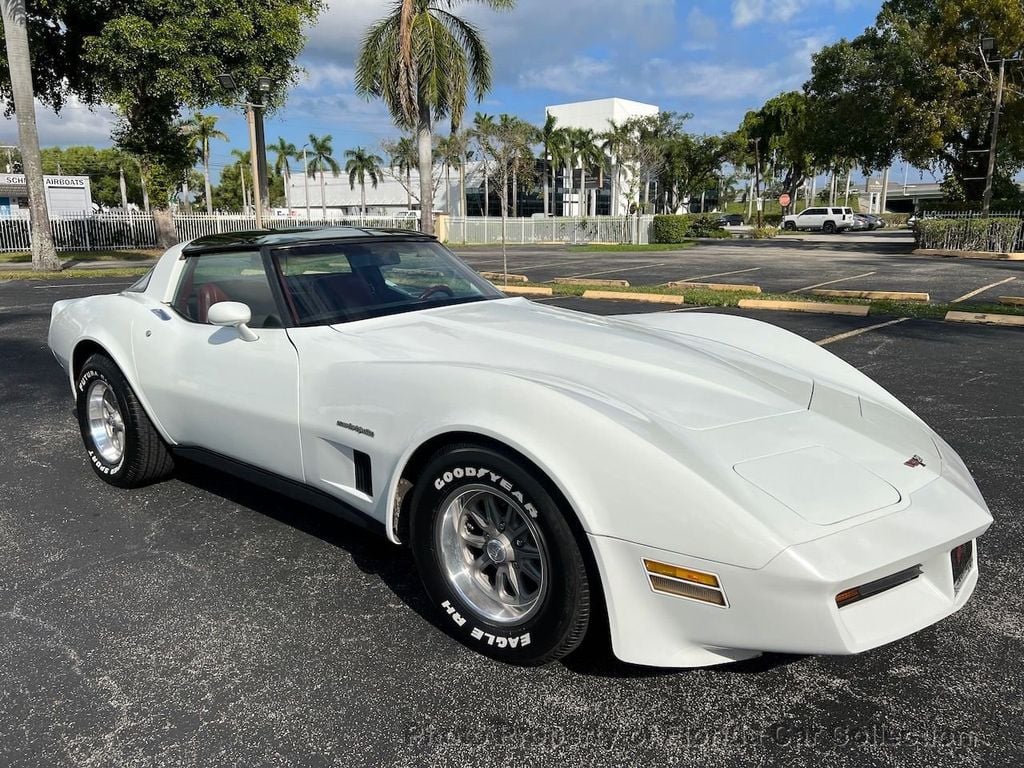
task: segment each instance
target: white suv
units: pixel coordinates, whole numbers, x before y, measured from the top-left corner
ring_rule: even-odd
[[[784,229],[789,230],[819,229],[829,234],[852,228],[855,221],[852,209],[844,207],[816,207],[806,209],[798,214],[784,217],[782,222]]]

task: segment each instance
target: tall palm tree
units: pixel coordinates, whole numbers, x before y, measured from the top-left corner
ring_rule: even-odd
[[[438,155],[443,165],[445,173],[445,196],[446,210],[450,216],[452,211],[451,198],[451,187],[450,174],[452,166],[457,166],[461,164],[464,153],[464,144],[461,134],[453,130],[447,137],[441,137],[438,141]]]
[[[272,144],[267,147],[268,151],[275,153],[274,171],[282,177],[284,183],[285,205],[291,212],[290,177],[290,166],[289,161],[295,158],[298,153],[295,144],[286,141],[283,137],[279,137],[276,143]]]
[[[32,270],[60,270],[60,264],[53,238],[46,201],[41,157],[36,123],[33,86],[27,31],[27,16],[24,0],[0,0],[0,15],[3,23],[12,94],[17,122],[22,159],[28,192],[30,213]]]
[[[349,174],[350,188],[354,189],[356,181],[360,184],[361,192],[361,217],[366,218],[366,201],[365,188],[366,178],[369,177],[373,187],[377,187],[383,160],[380,156],[368,152],[361,146],[354,149],[346,150],[344,155],[347,160],[344,171]]]
[[[203,164],[205,192],[207,213],[212,215],[213,209],[211,186],[210,161],[211,152],[210,147],[211,140],[227,140],[229,136],[216,128],[217,117],[196,112],[190,121],[186,122],[183,128],[189,134],[189,145],[191,149],[199,154]]]
[[[424,232],[433,233],[432,202],[433,125],[448,116],[455,130],[460,126],[470,88],[478,102],[491,88],[491,60],[479,30],[451,12],[452,0],[397,0],[390,14],[370,27],[363,39],[355,74],[356,91],[365,96],[382,98],[397,126],[416,131],[420,182],[421,226]],[[514,7],[514,0],[472,0],[495,10]]]
[[[592,129],[571,128],[568,133],[568,141],[569,147],[568,158],[572,169],[579,167],[581,171],[579,193],[580,209],[583,216],[591,215],[588,197],[586,190],[586,181],[588,169],[592,170],[597,169],[599,174],[603,171],[604,156],[596,142],[596,135]]]
[[[249,197],[247,191],[245,179],[245,168],[251,164],[251,156],[250,151],[245,151],[237,149],[232,149],[230,154],[237,159],[236,165],[238,164],[241,184],[242,202],[242,210],[243,214],[248,212],[249,206]]]
[[[489,142],[497,126],[493,116],[479,112],[474,115],[473,126],[470,132],[473,139],[478,146],[482,164],[483,182],[483,213],[485,217],[489,216],[489,189],[488,168]]]
[[[531,146],[536,140],[538,131],[533,125],[519,118],[502,113],[499,117],[499,125],[502,135],[511,139],[517,156],[511,167],[511,217],[518,217],[518,206],[519,172],[521,166],[525,172],[528,165],[528,160],[532,160],[533,156]],[[509,215],[507,210],[504,215]]]
[[[598,137],[602,140],[601,147],[613,172],[612,181],[612,202],[611,215],[619,215],[619,208],[622,167],[621,157],[624,150],[629,144],[631,130],[628,124],[624,123],[619,124],[612,120],[608,120],[609,128]]]
[[[413,139],[403,136],[395,142],[387,142],[384,147],[390,157],[389,162],[391,169],[405,176],[405,181],[404,185],[407,193],[407,209],[412,210],[412,194],[411,171],[418,163],[418,154],[416,145]]]
[[[334,177],[338,177],[340,170],[339,165],[333,157],[332,134],[319,137],[311,133],[309,137],[309,141],[311,158],[308,163],[308,174],[315,177],[316,173],[320,172],[320,183],[322,214],[323,218],[327,219],[325,192],[325,172],[329,169]]]
[[[543,212],[546,218],[553,207],[554,179],[552,174],[551,206],[549,209],[549,172],[557,164],[554,156],[560,148],[564,134],[561,128],[557,127],[557,118],[549,112],[546,116],[544,125],[538,130],[538,139],[542,146],[543,162]]]

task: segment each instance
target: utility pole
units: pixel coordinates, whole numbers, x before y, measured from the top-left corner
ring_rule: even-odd
[[[760,192],[760,162],[759,147],[760,137],[753,139],[755,151],[755,194],[757,209],[757,225],[758,229],[762,228],[763,220],[762,212],[763,204]]]
[[[992,127],[984,192],[982,214],[984,218],[989,216],[993,191],[993,182],[996,165],[998,132],[1005,78],[1005,58],[1000,58],[999,72],[994,111],[992,121]]]
[[[251,191],[255,216],[255,226],[257,230],[263,228],[263,213],[259,165],[255,110],[253,104],[246,103],[246,116],[249,130],[250,148],[250,156],[252,187]]]

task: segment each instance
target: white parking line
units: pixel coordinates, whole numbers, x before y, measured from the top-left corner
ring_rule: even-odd
[[[630,268],[618,268],[595,272],[578,274],[569,276],[571,278],[590,277],[613,273],[634,271],[639,270],[652,268],[666,265],[672,262],[664,262],[666,263],[648,264]]]
[[[876,274],[876,271],[866,273],[819,283],[788,291],[787,294],[793,294],[804,291],[849,280],[865,277]]]
[[[959,303],[971,298],[992,288],[1012,281],[1016,278],[1014,276],[979,288],[953,300],[951,303]]]
[[[690,282],[710,278],[745,273],[762,269],[760,268],[748,268],[750,269],[745,269],[719,273],[708,274],[684,278],[677,282]],[[666,283],[662,285],[668,285]]]
[[[893,320],[831,336],[816,342],[818,346],[826,346],[835,342],[851,338],[868,332],[874,330],[901,323],[912,318],[903,317]]]
[[[127,278],[123,282],[111,283],[86,283],[64,284],[42,285],[35,285],[31,287],[34,289],[75,288],[120,286],[121,287],[132,284],[133,278]]]

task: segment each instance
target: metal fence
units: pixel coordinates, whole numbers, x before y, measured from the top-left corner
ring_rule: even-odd
[[[1011,218],[1024,219],[1024,211],[999,211],[991,212],[986,216],[980,211],[975,210],[963,211],[923,210],[919,218],[954,219],[1004,218]]]
[[[146,248],[157,248],[157,236],[156,227],[152,216],[144,213],[102,213],[98,214],[63,214],[51,218],[51,228],[57,249],[61,251],[77,250],[81,251]],[[0,251],[26,251],[30,249],[30,227],[28,217],[0,217]]]
[[[541,217],[533,218],[506,218],[504,226],[504,241],[509,244],[563,243],[575,244],[598,243],[648,243],[653,216],[629,217],[610,217],[603,216],[587,218]],[[502,242],[502,219],[498,217],[449,218],[447,233],[447,242],[461,244],[498,244]]]
[[[64,213],[51,217],[51,228],[58,251],[85,251],[127,249],[153,249],[158,247],[157,230],[153,215],[141,212],[125,213]],[[184,214],[171,217],[179,241],[187,241],[205,235],[257,229],[254,215],[214,214]],[[264,216],[263,227],[275,229],[340,226],[415,229],[419,223],[412,217],[334,217],[309,219],[289,217]],[[29,220],[26,216],[0,217],[0,252],[28,251],[30,247],[30,231]]]

